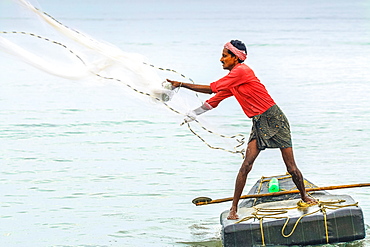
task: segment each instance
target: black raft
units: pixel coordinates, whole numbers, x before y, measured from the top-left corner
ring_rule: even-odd
[[[299,194],[290,194],[275,196],[245,199],[239,205],[238,212],[239,220],[227,220],[229,211],[223,212],[220,217],[222,228],[222,240],[225,247],[271,246],[286,245],[307,245],[322,244],[352,241],[365,238],[365,228],[362,210],[350,195],[334,195],[330,194],[326,191],[311,192],[310,194],[320,202],[316,205],[308,205],[301,202]],[[248,195],[257,194],[264,194],[269,192],[269,182],[274,177],[262,177],[251,189]],[[280,191],[297,190],[290,175],[275,176],[279,182]],[[306,188],[313,188],[318,187],[306,180],[304,180]]]

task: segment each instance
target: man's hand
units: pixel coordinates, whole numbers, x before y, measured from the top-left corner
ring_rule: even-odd
[[[171,81],[173,80],[166,79],[167,81],[171,83],[173,87],[177,88],[178,87],[183,87],[191,90],[197,92],[202,93],[211,94],[213,93],[210,86],[208,85],[203,85],[190,83],[186,83],[175,81]]]
[[[176,88],[181,86],[182,82],[175,81],[167,79],[166,80],[171,83],[174,88]]]
[[[184,125],[183,124],[191,122],[195,120],[196,118],[196,113],[193,111],[191,111],[187,113],[184,119],[184,122],[180,125]]]
[[[212,108],[213,107],[206,102],[203,105],[187,113],[185,119],[184,117],[184,121],[181,125],[185,124],[183,123],[188,123],[193,121],[196,120],[197,115],[200,115],[212,109]]]

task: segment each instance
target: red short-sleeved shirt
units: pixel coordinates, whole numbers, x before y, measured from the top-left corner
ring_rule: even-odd
[[[242,63],[236,65],[226,76],[210,84],[211,89],[216,95],[206,101],[206,102],[214,108],[218,106],[218,105],[222,100],[231,96],[235,96],[235,97],[241,106],[246,115],[250,118],[263,113],[267,110],[272,106],[276,104],[268,93],[265,87],[255,75],[252,69]]]

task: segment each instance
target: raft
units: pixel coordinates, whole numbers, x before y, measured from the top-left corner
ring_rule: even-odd
[[[365,238],[365,227],[362,209],[358,205],[350,195],[337,195],[331,194],[326,191],[317,191],[310,194],[320,202],[316,205],[309,205],[301,201],[299,194],[288,194],[284,195],[245,199],[240,202],[238,210],[239,220],[228,220],[227,218],[229,211],[224,211],[219,218],[222,226],[222,239],[224,247],[272,246],[307,245],[323,244],[354,241]],[[269,193],[269,182],[274,177],[261,177],[256,183],[249,192],[249,195]],[[290,175],[275,176],[279,182],[280,191],[296,190],[297,189]],[[304,182],[306,188],[313,188],[318,187],[305,179]]]

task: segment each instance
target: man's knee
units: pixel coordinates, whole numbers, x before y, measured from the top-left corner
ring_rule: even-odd
[[[244,175],[247,175],[251,170],[253,166],[253,162],[246,160],[245,160],[239,170],[240,173]]]
[[[294,177],[299,176],[300,172],[300,170],[295,166],[291,166],[293,167],[287,167],[287,169],[288,173]]]

